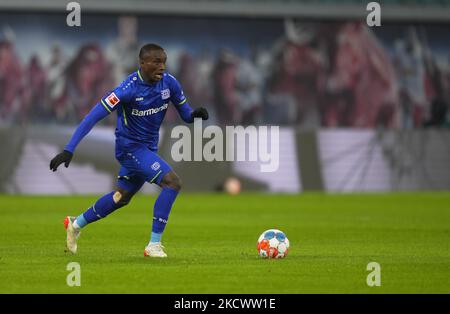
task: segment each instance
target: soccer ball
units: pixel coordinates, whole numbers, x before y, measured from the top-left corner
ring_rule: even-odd
[[[276,229],[270,229],[263,232],[260,236],[257,243],[257,248],[259,255],[264,258],[281,258],[285,257],[288,253],[290,243],[288,239],[285,234],[281,231]]]

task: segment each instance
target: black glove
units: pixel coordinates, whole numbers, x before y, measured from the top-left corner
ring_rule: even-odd
[[[60,153],[53,158],[50,163],[50,170],[56,171],[58,167],[61,163],[64,163],[66,168],[68,167],[71,161],[73,155],[71,152],[64,150],[64,151]]]
[[[207,120],[209,116],[207,110],[205,108],[201,107],[202,108],[195,109],[192,113],[192,118],[202,118],[202,120]]]

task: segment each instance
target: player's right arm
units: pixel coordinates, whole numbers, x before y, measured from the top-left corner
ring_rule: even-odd
[[[193,123],[195,118],[201,118],[204,120],[208,120],[208,113],[206,109],[201,107],[194,110],[189,105],[179,82],[173,76],[169,74],[170,90],[172,95],[170,99],[174,105],[182,119],[187,123]]]
[[[72,136],[68,144],[65,146],[64,151],[55,156],[50,163],[50,170],[56,171],[59,165],[63,163],[66,168],[69,166],[75,150],[80,141],[87,135],[94,126],[94,125],[107,116],[116,109],[119,104],[126,103],[129,98],[131,88],[128,88],[125,81],[118,87],[101,99],[90,111],[81,122]]]

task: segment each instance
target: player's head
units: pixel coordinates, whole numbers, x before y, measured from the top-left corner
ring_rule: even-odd
[[[164,70],[165,72],[166,65],[167,55],[162,47],[153,43],[144,45],[140,50],[139,55],[139,63],[142,75],[145,80],[151,83],[154,83],[161,80]]]

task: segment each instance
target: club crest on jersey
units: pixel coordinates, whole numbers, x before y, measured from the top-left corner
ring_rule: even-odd
[[[159,162],[154,162],[151,166],[151,168],[155,171],[159,169],[160,167],[160,166]]]
[[[107,98],[106,96],[106,102],[110,107],[114,107],[116,105],[120,102],[120,100],[113,91]]]
[[[170,90],[168,89],[163,89],[165,90],[161,90],[161,96],[163,100],[170,98]]]

